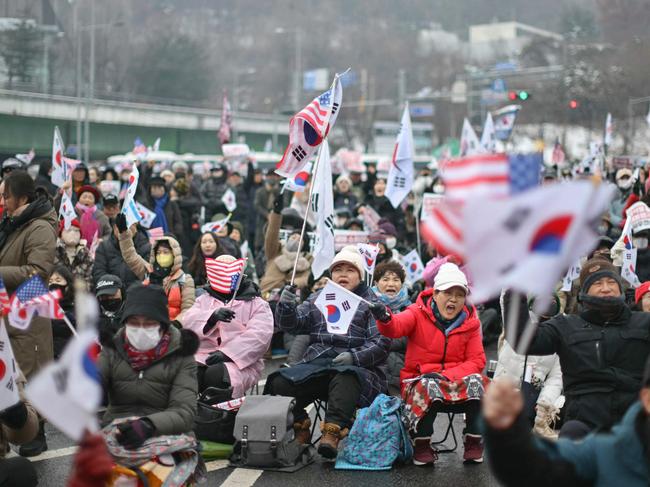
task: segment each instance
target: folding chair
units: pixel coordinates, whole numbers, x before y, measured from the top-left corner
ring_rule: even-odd
[[[313,403],[315,415],[314,419],[312,423],[311,436],[312,440],[311,444],[314,445],[319,441],[322,435],[319,434],[317,438],[313,439],[316,431],[320,432],[319,424],[324,421],[325,413],[327,409],[327,401],[319,399],[315,399]]]
[[[442,411],[442,412],[438,414],[446,414],[448,422],[444,437],[438,441],[432,441],[431,444],[434,449],[437,449],[438,453],[450,453],[455,452],[458,446],[457,438],[454,427],[454,420],[456,413]],[[453,448],[439,449],[437,447],[444,444],[448,439],[451,432],[453,443]]]

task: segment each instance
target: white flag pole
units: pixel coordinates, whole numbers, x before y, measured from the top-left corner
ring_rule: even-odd
[[[246,267],[248,259],[249,258],[244,258],[245,262],[243,266],[238,280],[237,285],[233,293],[233,295],[228,304],[231,305],[235,302],[234,301],[244,277],[244,271]]]
[[[76,330],[65,314],[64,314],[62,320],[63,318],[63,320],[70,330],[72,332],[73,336],[77,337],[78,335]]]
[[[328,278],[327,282],[331,283],[333,285],[341,290],[342,292],[353,295],[354,297],[362,302],[366,303],[368,306],[372,306],[374,304],[367,300],[355,294],[351,291],[338,284],[331,279]]]

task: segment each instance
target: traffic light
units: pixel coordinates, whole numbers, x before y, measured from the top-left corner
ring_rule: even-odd
[[[569,108],[572,110],[574,110],[578,108],[579,107],[579,103],[577,100],[573,99],[571,99],[568,104]]]
[[[509,91],[508,94],[508,99],[511,101],[526,101],[530,99],[532,97],[531,93],[525,90],[521,90],[517,91]]]

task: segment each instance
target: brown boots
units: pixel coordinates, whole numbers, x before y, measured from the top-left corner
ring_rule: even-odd
[[[307,418],[299,422],[295,422],[293,426],[296,440],[299,444],[303,445],[311,443],[311,424],[312,426],[311,419]]]
[[[554,430],[554,426],[559,417],[559,409],[551,405],[544,403],[538,403],[536,407],[536,416],[533,431],[543,437],[548,439],[555,440],[558,438],[558,433]]]
[[[327,459],[335,459],[337,455],[339,441],[346,436],[349,430],[347,428],[343,429],[338,425],[333,423],[321,423],[321,428],[322,436],[319,443],[318,452],[321,456]]]

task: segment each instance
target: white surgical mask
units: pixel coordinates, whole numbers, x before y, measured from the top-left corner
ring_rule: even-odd
[[[622,179],[617,181],[617,184],[620,189],[625,190],[629,189],[632,186],[633,182],[632,178],[628,178],[626,179]]]
[[[392,249],[395,247],[396,243],[396,237],[392,237],[386,237],[386,246],[389,248],[387,249]]]
[[[635,238],[633,236],[632,241],[633,247],[639,249],[644,249],[648,247],[649,240],[645,237],[641,237]]]
[[[161,337],[160,327],[143,327],[126,325],[126,337],[129,343],[135,348],[140,351],[145,351],[153,349],[160,341]]]

